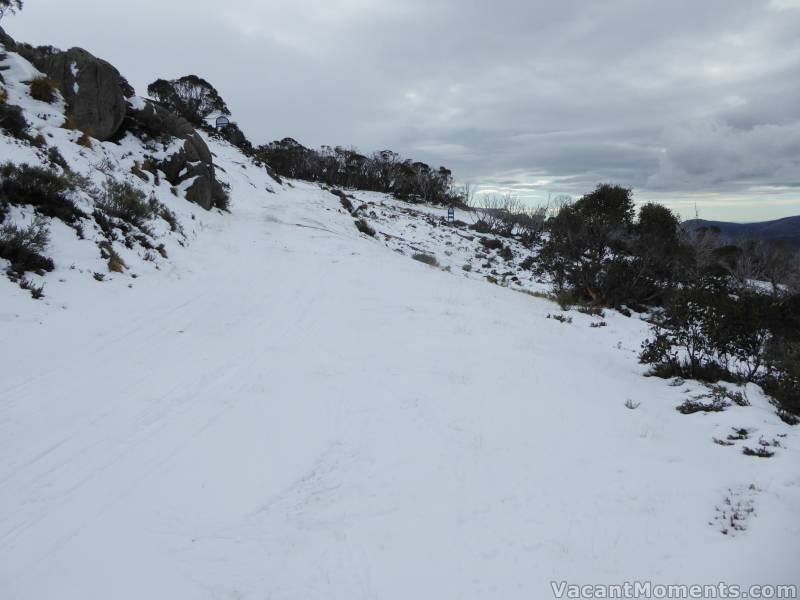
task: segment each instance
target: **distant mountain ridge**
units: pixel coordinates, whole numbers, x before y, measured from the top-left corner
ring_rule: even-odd
[[[684,222],[684,226],[693,229],[704,227],[714,227],[719,228],[721,234],[732,239],[749,238],[758,238],[767,241],[784,243],[796,248],[800,248],[800,215],[770,221],[751,223],[736,223],[720,221],[712,221],[700,219],[694,219]]]

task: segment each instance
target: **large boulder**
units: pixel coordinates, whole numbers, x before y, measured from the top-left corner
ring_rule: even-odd
[[[228,195],[217,180],[211,152],[203,139],[188,121],[155,103],[147,101],[142,106],[136,107],[132,104],[129,108],[126,130],[136,135],[145,135],[155,138],[176,138],[184,141],[180,148],[156,166],[163,172],[170,183],[176,186],[193,179],[192,184],[186,189],[186,198],[208,210],[214,207],[227,208]]]
[[[40,47],[36,48],[18,43],[16,50],[57,84],[66,102],[69,113],[76,128],[102,141],[110,140],[121,126],[127,110],[127,98],[133,96],[134,91],[118,70],[109,63],[80,48],[73,48],[63,51],[50,47]]]

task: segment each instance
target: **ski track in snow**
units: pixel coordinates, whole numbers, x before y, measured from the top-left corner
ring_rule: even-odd
[[[442,210],[407,205],[379,194],[352,192],[379,233],[377,240],[360,235],[334,195],[311,184],[279,185],[226,144],[208,140],[232,192],[231,214],[206,213],[158,190],[187,228],[186,248],[173,242],[159,268],[124,255],[138,279],[119,273],[97,283],[61,231],[53,239],[74,254],[45,279],[47,298],[38,302],[0,277],[0,598],[157,598],[269,599],[549,598],[551,580],[605,584],[647,579],[663,583],[798,583],[800,484],[797,429],[785,426],[756,387],[746,390],[753,405],[714,414],[680,415],[674,408],[690,394],[702,393],[702,386],[645,378],[635,355],[648,329],[642,321],[608,311],[606,328],[589,328],[596,319],[571,310],[572,324],[545,318],[560,311],[556,304],[483,281],[491,269],[511,287],[542,291],[546,286],[478,248],[478,235],[441,226]],[[771,459],[746,458],[740,450],[762,436],[782,443]],[[748,514],[742,529],[725,536],[718,520],[731,518],[729,505]],[[748,427],[751,439],[725,448],[711,440]],[[419,248],[436,255],[446,273],[408,258]],[[127,165],[134,160],[110,143],[91,150]],[[30,160],[26,150],[3,138],[4,147]],[[623,406],[627,398],[641,405],[634,411]],[[518,260],[525,250],[511,243]]]

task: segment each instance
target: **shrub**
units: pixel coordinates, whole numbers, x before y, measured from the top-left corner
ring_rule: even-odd
[[[375,230],[368,224],[366,220],[362,219],[357,219],[355,223],[356,228],[362,233],[367,235],[371,237],[375,237]]]
[[[93,147],[92,143],[92,139],[90,135],[86,132],[82,132],[82,133],[76,141],[75,143],[80,146],[90,149]]]
[[[480,238],[480,244],[488,250],[501,250],[504,246],[503,242],[496,238]]]
[[[29,88],[31,97],[37,100],[47,103],[52,103],[56,101],[58,88],[57,83],[46,77],[39,77],[29,82]]]
[[[765,344],[769,338],[773,308],[769,298],[758,293],[734,290],[724,278],[708,277],[675,292],[653,327],[654,336],[644,344],[640,359],[644,364],[666,364],[673,367],[672,371],[686,377],[710,381],[726,378],[732,380],[753,381],[763,364]]]
[[[478,233],[482,233],[487,234],[492,232],[492,228],[490,224],[486,221],[482,219],[478,219],[477,221],[469,226],[469,230],[470,229]]]
[[[24,117],[23,111],[19,106],[11,105],[4,103],[0,103],[0,129],[5,131],[10,135],[15,138],[23,140],[28,140],[29,136],[27,132],[28,124]]]
[[[49,162],[62,168],[65,172],[69,171],[69,167],[66,161],[60,151],[56,146],[51,146],[53,147],[48,148],[47,154]]]
[[[68,130],[73,130],[77,129],[74,117],[72,114],[67,113],[65,116],[64,122],[62,123],[61,128]]]
[[[31,295],[33,299],[41,299],[44,295],[44,286],[37,286],[32,282],[23,276],[19,281],[19,288],[30,291]]]
[[[437,258],[435,256],[425,253],[416,253],[411,256],[415,260],[431,266],[435,267],[439,265]]]
[[[107,215],[118,219],[142,230],[146,230],[146,222],[158,215],[161,205],[152,197],[148,199],[145,193],[128,183],[110,180],[105,183],[102,198],[98,200],[96,205],[98,209]]]
[[[533,256],[528,256],[520,263],[520,267],[524,270],[532,270],[534,266],[536,261]]]
[[[122,273],[127,267],[123,259],[118,255],[109,241],[105,241],[98,244],[101,252],[101,257],[107,261],[107,265],[110,272]]]
[[[692,414],[699,412],[723,412],[730,404],[720,400],[713,400],[710,402],[702,402],[700,398],[696,398],[687,400],[676,408],[677,411],[685,415]]]
[[[254,155],[256,161],[268,164],[279,176],[315,181],[333,186],[390,193],[401,199],[412,202],[424,201],[435,204],[463,206],[463,198],[454,191],[451,171],[443,167],[434,168],[422,162],[405,159],[391,150],[385,150],[366,156],[351,148],[324,146],[318,150],[307,148],[290,137],[255,148]]]
[[[662,377],[682,376],[712,382],[721,380],[758,383],[773,398],[779,409],[788,413],[800,414],[800,295],[785,295],[778,298],[751,290],[733,287],[727,278],[707,277],[675,292],[661,315],[653,324],[653,336],[643,344],[640,361],[651,366],[650,374]],[[737,404],[746,405],[748,401],[740,394],[724,392],[724,388],[711,388]]]
[[[177,217],[174,212],[170,210],[165,206],[161,205],[159,212],[159,216],[165,221],[166,221],[170,228],[170,231],[182,233],[182,229],[179,222]]]
[[[759,447],[755,449],[750,448],[745,446],[742,451],[743,455],[764,458],[768,458],[774,456],[775,453],[763,447]]]
[[[547,314],[546,318],[556,320],[564,324],[571,324],[573,321],[572,317],[570,317],[560,314],[553,315]]]
[[[800,415],[800,340],[776,336],[766,345],[765,353],[766,373],[757,380],[767,394],[773,398],[783,413],[796,415]],[[793,419],[782,416],[783,420],[790,423]]]
[[[49,242],[49,233],[46,224],[38,217],[32,224],[25,228],[18,227],[13,224],[7,224],[0,228],[0,257],[8,260],[11,264],[9,269],[13,275],[21,275],[27,272],[34,272],[38,274],[54,270],[54,264],[51,259],[42,255]]]
[[[4,201],[14,205],[32,205],[39,214],[59,219],[73,225],[77,219],[87,216],[69,199],[68,195],[76,187],[67,178],[42,168],[29,166],[25,164],[17,165],[7,163],[0,166],[0,202]]]

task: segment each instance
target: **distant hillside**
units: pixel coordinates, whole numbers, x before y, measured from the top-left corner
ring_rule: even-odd
[[[702,227],[718,227],[722,234],[733,239],[756,237],[767,241],[780,242],[800,249],[800,216],[793,216],[771,221],[751,223],[735,223],[719,221],[712,221],[697,219],[686,221],[683,225],[694,229]]]

